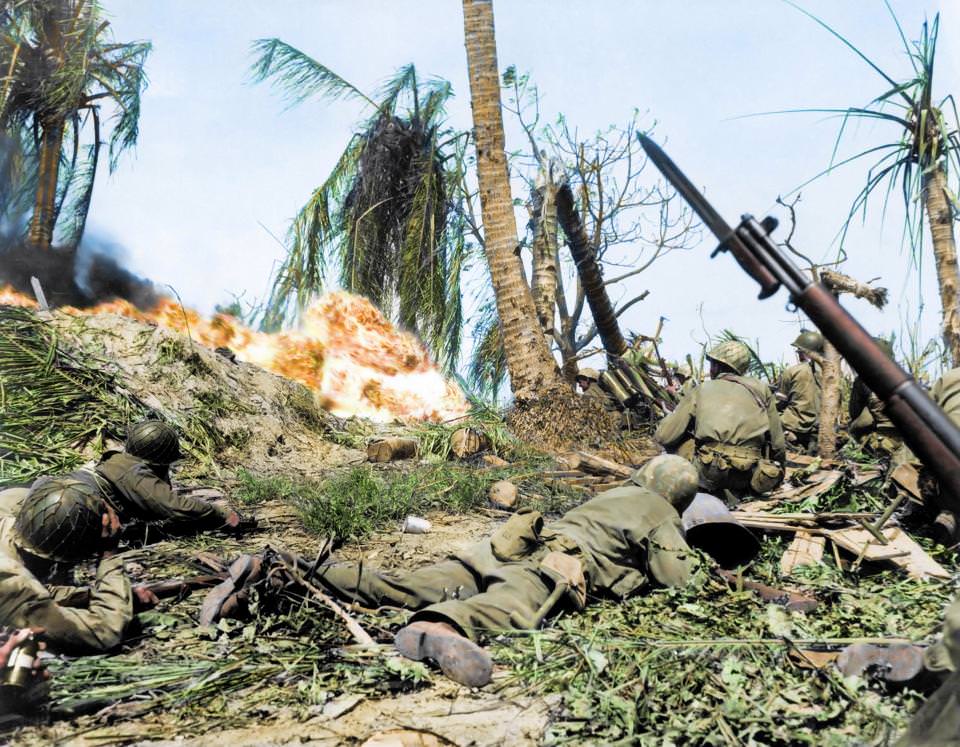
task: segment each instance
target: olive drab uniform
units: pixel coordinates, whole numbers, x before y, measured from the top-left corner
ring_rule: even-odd
[[[143,460],[126,452],[109,451],[104,454],[91,475],[95,475],[97,486],[107,502],[115,509],[124,524],[132,520],[147,521],[167,521],[177,523],[189,524],[193,527],[216,528],[223,526],[229,514],[229,509],[186,495],[179,494],[173,490],[168,480],[163,479]]]
[[[602,388],[596,380],[592,380],[582,394],[583,397],[594,399],[598,401],[603,406],[606,411],[611,412],[618,411],[622,409],[615,397]]]
[[[631,486],[608,490],[567,513],[562,519],[545,525],[539,512],[516,513],[492,536],[439,563],[408,572],[389,572],[354,563],[326,565],[313,576],[332,593],[370,607],[394,605],[417,611],[412,619],[449,622],[474,641],[487,632],[533,628],[565,600],[576,609],[584,606],[587,594],[623,597],[643,589],[652,581],[668,587],[686,584],[695,568],[695,558],[683,538],[679,513],[664,497],[646,488]],[[564,564],[555,562],[557,555],[579,561],[580,583],[555,570]]]
[[[760,494],[771,492],[782,481],[785,444],[781,421],[775,405],[775,399],[767,386],[757,379],[724,372],[692,389],[682,398],[675,410],[662,419],[653,437],[667,449],[676,449],[693,439],[692,460],[700,475],[701,486],[708,492],[729,491],[737,498],[750,491]]]
[[[857,377],[854,382],[851,391],[848,410],[850,420],[849,431],[869,452],[878,457],[889,457],[896,453],[903,445],[903,440],[896,427],[885,411],[882,401]]]
[[[816,364],[811,361],[804,361],[785,369],[780,380],[780,389],[787,399],[781,415],[781,420],[787,443],[795,448],[808,449],[815,442],[818,431],[821,396],[821,385]]]
[[[0,515],[0,626],[23,627],[43,627],[46,644],[54,651],[77,654],[106,652],[119,644],[125,629],[133,617],[133,601],[130,583],[124,571],[121,557],[117,556],[100,562],[92,587],[46,586],[25,566],[21,552],[15,543],[15,517]]]

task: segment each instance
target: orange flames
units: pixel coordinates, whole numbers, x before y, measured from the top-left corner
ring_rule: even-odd
[[[445,379],[422,345],[413,335],[397,330],[367,299],[345,292],[326,293],[306,311],[299,330],[270,334],[253,331],[231,316],[217,313],[210,321],[166,297],[147,313],[122,300],[107,302],[84,310],[64,306],[58,310],[74,314],[117,314],[189,334],[193,340],[211,348],[229,347],[240,359],[300,382],[316,392],[323,407],[340,416],[360,415],[375,420],[412,419],[442,421],[462,416],[468,411],[464,395],[454,383]],[[0,304],[36,308],[34,300],[7,287],[0,289]]]

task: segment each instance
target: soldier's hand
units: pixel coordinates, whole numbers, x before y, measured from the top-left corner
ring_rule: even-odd
[[[226,518],[224,524],[226,528],[235,529],[239,527],[241,520],[240,514],[235,511],[230,511]]]
[[[134,613],[151,609],[157,605],[160,600],[152,590],[145,585],[137,585],[132,587],[134,605]]]

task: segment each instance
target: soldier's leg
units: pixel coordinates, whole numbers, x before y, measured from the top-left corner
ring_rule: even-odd
[[[537,617],[541,613],[545,614],[550,611],[541,609],[550,598],[556,584],[541,570],[539,561],[531,560],[503,564],[498,568],[487,573],[482,580],[482,591],[465,599],[452,599],[427,606],[413,616],[412,621],[438,621],[450,624],[472,640],[476,641],[486,635],[508,630],[527,629],[538,623]]]
[[[391,605],[415,610],[445,600],[467,597],[477,593],[478,589],[477,578],[467,565],[458,560],[447,560],[412,571],[398,571],[384,570],[362,563],[337,563],[323,566],[312,576],[313,580],[337,596],[370,607]]]

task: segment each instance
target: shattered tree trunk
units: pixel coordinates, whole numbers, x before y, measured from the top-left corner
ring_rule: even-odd
[[[824,353],[821,363],[821,397],[820,420],[818,435],[818,455],[824,460],[834,459],[836,451],[836,431],[840,408],[841,357],[836,348],[824,338]]]
[[[474,126],[474,136],[477,158],[477,170],[486,253],[503,334],[504,347],[513,393],[518,398],[535,398],[550,390],[566,388],[541,329],[532,296],[523,276],[505,150],[492,0],[463,0],[465,38]]]
[[[564,231],[598,332],[608,356],[618,357],[625,353],[628,347],[619,327],[615,311],[608,295],[594,249],[591,245],[582,221],[576,207],[572,191],[569,184],[564,184],[557,193],[557,209],[558,219]]]
[[[960,277],[953,226],[954,214],[947,194],[946,175],[940,165],[923,176],[923,198],[931,233],[941,302],[943,340],[954,368],[960,365],[960,309],[958,305],[958,292],[960,288]]]
[[[558,189],[552,163],[547,162],[541,166],[533,196],[533,215],[535,227],[532,249],[532,279],[531,288],[538,319],[549,344],[553,337],[556,297],[558,264],[556,193]]]

